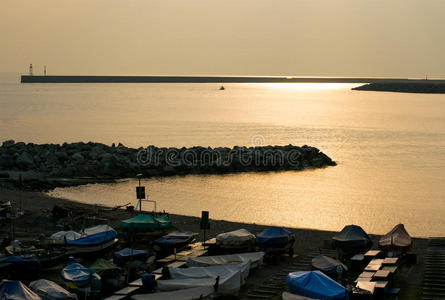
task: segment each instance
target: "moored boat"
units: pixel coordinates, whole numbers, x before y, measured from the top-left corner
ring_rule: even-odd
[[[67,254],[70,255],[86,253],[90,253],[99,252],[104,250],[112,246],[117,243],[118,239],[116,238],[117,232],[111,227],[107,225],[100,225],[85,229],[81,234],[81,237],[76,239],[70,240],[66,240]]]
[[[287,228],[281,227],[270,226],[265,228],[262,232],[257,235],[256,240],[257,244],[261,250],[267,253],[281,253],[288,252],[292,257],[294,249],[295,237]]]
[[[154,250],[161,254],[168,254],[174,252],[175,250],[178,251],[184,248],[194,240],[194,236],[192,232],[184,231],[175,231],[164,236],[154,241]]]
[[[397,251],[406,252],[411,248],[412,244],[412,239],[406,230],[403,224],[398,224],[389,232],[380,238],[378,245],[382,250],[387,251]]]

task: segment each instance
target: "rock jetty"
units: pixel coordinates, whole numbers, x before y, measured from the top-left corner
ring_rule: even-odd
[[[431,83],[425,80],[424,82],[380,82],[367,84],[357,87],[351,89],[354,90],[377,91],[399,92],[410,93],[445,93],[445,83]]]
[[[0,171],[25,171],[43,175],[48,178],[94,178],[98,179],[111,178],[131,178],[140,173],[147,177],[193,174],[218,174],[238,172],[253,172],[287,170],[300,170],[308,168],[318,168],[337,165],[328,156],[315,147],[305,146],[300,147],[291,145],[283,146],[237,147],[230,148],[226,147],[212,148],[208,147],[174,148],[161,148],[153,146],[138,149],[126,147],[122,144],[108,146],[104,144],[90,142],[86,143],[42,144],[25,143],[9,140],[3,142],[0,148]]]

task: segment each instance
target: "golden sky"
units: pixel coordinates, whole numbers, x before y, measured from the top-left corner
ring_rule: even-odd
[[[43,65],[47,66],[48,74],[215,74],[323,76],[358,76],[445,77],[445,0],[385,0],[281,0],[176,0],[0,0],[0,72],[27,72],[29,63],[33,63],[36,73],[43,73]]]

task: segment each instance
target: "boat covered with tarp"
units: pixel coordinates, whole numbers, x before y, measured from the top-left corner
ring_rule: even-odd
[[[320,254],[312,259],[312,267],[314,270],[318,270],[331,277],[335,276],[339,273],[342,273],[347,271],[348,270],[347,266],[342,263],[339,261],[333,258]]]
[[[235,254],[212,256],[205,256],[190,258],[186,261],[187,266],[192,267],[200,267],[205,266],[220,265],[241,264],[249,261],[251,269],[255,268],[263,264],[263,261],[265,253],[263,252],[250,252],[248,253]]]
[[[297,272],[293,272],[288,274],[286,278],[286,283],[288,287],[291,291],[300,295],[316,299],[330,300],[345,299],[347,293],[345,288],[341,285],[326,275],[319,271],[301,271]]]
[[[77,295],[68,291],[54,282],[44,279],[33,281],[30,284],[30,289],[32,290],[44,300],[78,300]]]
[[[76,239],[66,241],[66,245],[68,248],[68,254],[84,253],[88,253],[100,251],[105,249],[113,245],[117,242],[117,232],[113,228],[108,225],[98,225],[93,227],[85,229],[81,234],[81,237]]]
[[[136,233],[140,233],[151,232],[170,229],[172,226],[171,220],[165,215],[155,216],[144,214],[139,214],[127,220],[123,220],[120,225],[122,231],[127,232]]]
[[[406,230],[403,224],[398,224],[389,232],[380,238],[379,243],[379,248],[385,251],[405,251],[409,250],[412,245],[412,239]]]
[[[111,262],[107,260],[102,258],[98,258],[90,267],[90,269],[93,269],[101,278],[108,277],[114,277],[118,275],[121,271],[121,270],[118,266]]]
[[[360,253],[369,250],[372,245],[372,241],[368,235],[360,226],[354,225],[347,225],[337,234],[332,238],[332,245],[334,249],[340,250],[343,254],[347,255],[351,255]]]
[[[81,238],[82,236],[81,234],[75,231],[60,231],[53,234],[52,234],[50,238],[54,240],[63,242],[75,240]]]
[[[10,256],[0,257],[0,264],[6,264],[10,266],[10,274],[12,278],[19,279],[23,279],[38,278],[38,275],[41,268],[41,264],[37,258],[33,255],[21,255],[17,256]]]
[[[288,251],[293,253],[293,247],[295,240],[295,236],[287,229],[283,227],[270,226],[267,227],[260,233],[256,236],[256,243],[260,248],[262,250],[268,253],[273,252]]]
[[[211,287],[215,285],[218,277],[218,288],[217,290],[219,294],[228,295],[237,293],[245,282],[249,274],[250,266],[250,261],[247,261],[241,264],[221,265],[202,267],[178,268],[168,268],[170,280],[157,280],[157,286],[160,291],[167,291],[192,288],[195,287]]]
[[[101,277],[96,273],[94,269],[89,269],[78,263],[71,263],[63,269],[61,273],[61,277],[67,286],[74,289],[94,291],[100,291],[101,287]]]
[[[175,231],[155,240],[154,243],[154,248],[157,252],[166,253],[174,252],[174,248],[177,251],[184,248],[194,240],[194,236],[193,232],[187,231]]]
[[[5,300],[42,300],[42,298],[22,283],[22,282],[18,281],[6,280],[2,280],[0,283],[0,299]]]
[[[233,231],[219,234],[216,237],[216,245],[221,248],[226,249],[233,249],[250,248],[255,245],[255,235],[251,233],[245,229],[241,229]]]
[[[127,262],[132,261],[138,260],[139,261],[146,262],[149,256],[149,252],[145,250],[140,250],[129,248],[125,248],[121,250],[116,252],[115,252],[113,256],[113,263],[119,266],[124,266]]]
[[[130,298],[133,300],[157,300],[174,299],[189,300],[208,299],[212,296],[215,290],[214,286],[206,286],[202,287],[197,287],[172,291],[164,292],[160,292],[145,294],[135,295]]]

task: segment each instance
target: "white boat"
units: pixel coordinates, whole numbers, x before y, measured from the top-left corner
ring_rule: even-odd
[[[68,255],[80,254],[85,253],[92,253],[101,251],[117,243],[118,239],[116,238],[117,232],[111,227],[107,225],[100,225],[85,229],[82,233],[78,233],[73,231],[63,231],[55,233],[51,237],[57,240],[63,240],[66,246]]]
[[[250,260],[250,268],[253,269],[261,265],[262,265],[265,253],[263,252],[251,252],[247,253],[237,254],[214,256],[206,256],[191,258],[188,259],[186,263],[189,267],[199,267],[216,265],[220,265],[239,264],[244,263]]]
[[[167,292],[162,292],[147,294],[135,295],[130,298],[133,300],[163,300],[167,299],[178,300],[192,300],[205,299],[209,299],[214,292],[214,287],[205,286],[207,287],[198,287]]]
[[[240,229],[234,231],[218,234],[216,237],[216,245],[224,249],[231,249],[252,248],[255,244],[255,235],[251,233],[245,229]]]
[[[215,292],[220,295],[229,295],[238,293],[241,287],[245,283],[250,267],[250,262],[248,261],[242,264],[232,265],[222,265],[206,267],[176,268],[169,268],[170,275],[171,279],[165,280],[157,280],[157,287],[159,291],[166,291],[179,290],[197,287],[212,287],[217,286]]]
[[[30,288],[38,295],[45,300],[77,300],[77,294],[71,293],[55,283],[51,281],[43,279],[39,280],[33,281],[30,284]]]

